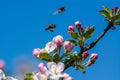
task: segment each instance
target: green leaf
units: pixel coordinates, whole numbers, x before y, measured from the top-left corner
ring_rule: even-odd
[[[25,75],[25,79],[23,80],[33,80],[32,75],[32,73],[28,73],[26,74]]]
[[[85,40],[89,39],[92,35],[94,31],[94,26],[91,26],[93,27],[89,27],[91,28],[89,29],[84,32],[84,36]]]
[[[84,67],[84,65],[80,64],[77,66],[77,69],[82,71],[83,75],[86,71]]]
[[[39,59],[47,61],[50,61],[50,54],[48,53],[44,53],[40,54],[40,55]]]
[[[105,6],[103,6],[104,9],[107,13],[108,11],[108,13],[111,18],[112,14],[112,11],[108,8]]]
[[[120,21],[116,22],[115,21],[115,25],[120,25]]]
[[[79,40],[78,43],[80,45],[82,45],[84,42],[84,40]]]
[[[55,63],[60,62],[61,59],[60,58],[59,54],[55,53],[54,53],[52,57],[52,61],[57,62]]]
[[[120,20],[120,14],[116,15],[111,18],[111,21]]]
[[[71,32],[71,37],[77,39],[79,36],[77,32]]]
[[[111,17],[109,13],[105,10],[101,10],[98,12],[106,18],[106,19],[110,20]]]
[[[74,60],[76,61],[74,62],[78,62],[82,63],[82,56],[79,55],[78,52],[73,52],[75,53],[71,54],[70,58]]]

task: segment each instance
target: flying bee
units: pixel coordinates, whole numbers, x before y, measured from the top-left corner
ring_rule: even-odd
[[[53,14],[61,13],[61,12],[65,11],[65,7],[61,7],[57,9]]]
[[[52,33],[55,27],[56,29],[56,25],[55,24],[51,24],[49,25],[44,29],[46,30],[50,30]]]

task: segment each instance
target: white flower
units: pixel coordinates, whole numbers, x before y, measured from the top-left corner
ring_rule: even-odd
[[[4,72],[0,69],[0,80],[5,78],[5,76]]]
[[[63,72],[64,70],[65,65],[64,64],[60,62],[56,64],[57,63],[52,62],[48,62],[47,65],[48,65],[49,75],[48,77],[54,80],[60,80],[62,78],[68,77],[68,74],[67,74]]]
[[[7,80],[18,80],[12,77],[5,77],[5,76],[4,72],[0,69],[0,80],[4,79]]]
[[[43,74],[39,72],[33,72],[33,79],[36,80],[47,80],[47,75]]]
[[[49,53],[53,51],[57,48],[57,46],[54,42],[50,41],[52,42],[48,42],[45,47],[45,48]]]

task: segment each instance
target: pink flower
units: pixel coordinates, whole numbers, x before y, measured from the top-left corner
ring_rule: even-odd
[[[68,32],[69,34],[74,31],[74,26],[68,26]]]
[[[81,23],[78,21],[76,21],[75,24],[76,27],[79,28],[81,27]]]
[[[40,63],[39,62],[38,67],[40,71],[40,72],[44,74],[47,70],[47,69],[44,63]]]
[[[0,69],[3,69],[5,64],[6,63],[2,60],[0,60]]]
[[[58,35],[53,38],[53,42],[59,47],[63,45],[64,41],[63,37],[60,35]]]
[[[66,77],[62,80],[72,80],[72,77],[68,76],[69,77]]]
[[[86,26],[86,31],[90,29],[90,26]]]
[[[96,60],[98,58],[98,54],[94,53],[90,55],[90,59],[92,59]]]
[[[33,51],[33,56],[35,57],[39,57],[40,53],[40,49],[39,48],[35,48]]]
[[[114,11],[115,11],[119,8],[116,6],[113,8],[111,9]]]
[[[50,42],[48,42],[45,47],[45,48],[48,52],[49,53],[53,51],[57,48],[57,45],[52,41]]]
[[[63,46],[65,50],[66,51],[70,51],[74,48],[74,44],[69,41],[65,41],[63,45]]]
[[[87,64],[87,66],[91,66],[94,62],[90,61],[88,61]]]
[[[88,54],[89,56],[88,51],[86,51],[82,53],[82,56],[84,59],[87,58]]]

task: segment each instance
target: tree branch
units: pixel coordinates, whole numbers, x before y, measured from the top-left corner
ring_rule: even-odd
[[[100,35],[92,42],[88,48],[82,48],[79,54],[79,55],[86,51],[87,51],[94,47],[97,43],[108,31],[109,30],[110,30],[112,26],[113,28],[113,23],[111,22],[109,22],[108,25]],[[73,62],[74,64],[74,60],[72,60],[65,66],[65,70],[66,69],[70,67]]]

